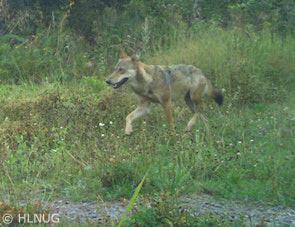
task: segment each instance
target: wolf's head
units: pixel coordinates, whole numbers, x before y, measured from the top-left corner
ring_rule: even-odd
[[[130,57],[128,56],[124,50],[120,50],[120,57],[115,67],[115,70],[105,83],[112,85],[114,89],[116,89],[120,87],[129,80],[130,80],[134,79],[137,73],[137,63],[139,59],[139,52],[137,52],[134,56]]]

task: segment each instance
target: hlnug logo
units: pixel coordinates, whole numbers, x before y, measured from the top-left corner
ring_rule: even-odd
[[[59,223],[59,214],[36,214],[32,215],[28,214],[23,214],[25,215],[18,215],[18,222],[21,223],[25,223],[23,224],[30,223]]]
[[[18,223],[21,224],[48,223],[59,223],[60,219],[59,218],[59,214],[18,214],[16,218],[12,218],[14,217],[10,214],[8,213],[6,214],[4,214],[2,218],[2,222],[5,224],[11,224],[13,221]]]

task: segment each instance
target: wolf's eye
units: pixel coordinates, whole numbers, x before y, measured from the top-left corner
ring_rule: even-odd
[[[119,68],[118,70],[119,72],[123,72],[125,70],[123,68]]]

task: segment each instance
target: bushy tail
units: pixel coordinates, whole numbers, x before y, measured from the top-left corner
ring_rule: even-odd
[[[209,89],[211,94],[210,94],[216,102],[217,104],[222,105],[224,98],[220,90],[218,90],[210,81],[210,89]]]
[[[215,90],[213,92],[213,97],[217,104],[218,103],[220,105],[222,105],[224,98],[221,92],[220,90],[219,92],[219,90],[215,88]]]

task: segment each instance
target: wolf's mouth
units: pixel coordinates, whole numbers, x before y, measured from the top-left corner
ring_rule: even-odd
[[[124,83],[128,81],[128,78],[125,78],[120,81],[116,83],[115,83],[112,85],[114,89],[116,89],[122,86]]]

